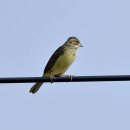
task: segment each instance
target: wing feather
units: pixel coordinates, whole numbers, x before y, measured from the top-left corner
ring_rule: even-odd
[[[53,66],[59,57],[61,55],[63,55],[61,54],[65,51],[63,51],[65,47],[64,45],[63,45],[59,47],[53,54],[50,58],[44,70],[44,74],[46,74]]]

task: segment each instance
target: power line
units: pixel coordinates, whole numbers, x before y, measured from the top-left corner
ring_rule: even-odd
[[[69,76],[63,77],[55,77],[53,80],[53,82],[96,82],[111,81],[130,81],[130,75],[104,75],[100,76],[73,76],[70,78]],[[52,79],[45,77],[8,77],[4,78],[0,78],[0,83],[26,83],[41,82],[52,82]]]

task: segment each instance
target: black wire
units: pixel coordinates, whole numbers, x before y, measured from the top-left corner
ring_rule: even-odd
[[[101,81],[99,82],[104,81],[130,81],[130,75],[105,75],[101,76],[73,76],[70,78],[69,76],[63,77],[55,77],[53,80],[53,82],[97,82]],[[8,77],[4,78],[0,78],[0,83],[26,83],[41,82],[52,82],[52,79],[45,77]]]

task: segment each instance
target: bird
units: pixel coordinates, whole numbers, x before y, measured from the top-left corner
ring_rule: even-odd
[[[43,74],[43,78],[44,76],[47,77],[53,78],[55,77],[59,77],[63,76],[63,75],[74,61],[75,61],[76,55],[78,48],[83,47],[83,46],[80,42],[78,38],[74,36],[72,36],[68,38],[65,43],[58,48],[52,55],[49,60],[46,66],[45,67]],[[36,82],[31,88],[29,92],[33,94],[37,92],[40,88],[42,86],[43,82]]]

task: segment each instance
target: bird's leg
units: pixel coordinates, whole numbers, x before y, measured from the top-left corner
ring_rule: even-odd
[[[74,75],[63,75],[60,77],[67,77],[71,80],[69,81],[72,81]]]
[[[69,75],[70,82],[71,81],[73,80],[73,76],[75,75]]]
[[[53,75],[50,76],[51,83],[53,83],[53,81],[55,78],[55,76]]]

